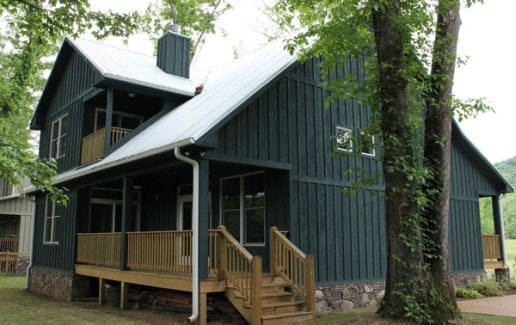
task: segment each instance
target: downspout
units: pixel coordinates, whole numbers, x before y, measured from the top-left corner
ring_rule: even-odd
[[[32,221],[31,219],[30,240],[30,250],[29,255],[30,253],[29,265],[27,266],[26,273],[26,285],[25,289],[27,290],[29,289],[30,281],[30,271],[33,266],[33,254],[34,236],[35,220],[36,216],[35,205],[34,203],[34,209],[31,216]],[[28,197],[26,199],[30,200]]]
[[[198,282],[199,274],[198,258],[199,254],[199,165],[197,161],[185,156],[181,152],[180,147],[175,147],[174,152],[175,158],[193,166],[193,184],[192,207],[192,315],[187,319],[192,323],[196,321],[199,315],[199,280]]]

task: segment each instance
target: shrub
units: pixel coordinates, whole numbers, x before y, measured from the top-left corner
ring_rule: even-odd
[[[456,297],[460,298],[475,299],[482,298],[483,296],[482,294],[477,291],[473,289],[467,288],[458,288],[456,291]]]
[[[493,280],[490,280],[482,282],[477,282],[467,286],[467,288],[475,290],[484,296],[499,296],[503,295],[502,288],[501,284]]]

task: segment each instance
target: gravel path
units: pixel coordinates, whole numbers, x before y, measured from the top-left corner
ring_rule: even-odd
[[[459,308],[464,312],[483,314],[503,316],[516,317],[516,295],[508,295],[506,296],[496,297],[492,297],[479,299],[458,301]]]

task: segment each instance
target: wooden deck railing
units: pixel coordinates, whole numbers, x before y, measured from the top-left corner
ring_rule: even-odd
[[[305,254],[301,251],[280,232],[276,227],[272,227],[270,231],[270,267],[271,271],[274,275],[278,275],[282,277],[288,282],[295,292],[301,296],[307,305],[307,311],[315,311],[315,291],[314,268],[314,261],[313,256]]]
[[[502,259],[501,249],[500,244],[500,236],[498,235],[484,235],[482,236],[482,240],[483,256],[485,261],[487,260],[491,262],[494,262],[499,260]]]
[[[220,258],[220,271],[221,275],[228,283],[236,288],[242,296],[247,305],[252,306],[252,319],[261,321],[261,290],[262,266],[261,257],[257,256],[253,256],[228,232],[224,226],[219,226],[218,230],[220,234],[219,248]]]
[[[192,231],[165,231],[127,232],[127,267],[134,271],[167,272],[191,275],[191,255]],[[82,233],[78,235],[77,250],[77,262],[99,266],[118,267],[120,263],[120,233]],[[218,256],[220,236],[218,230],[209,230],[209,239],[208,274],[215,277],[220,269]]]
[[[120,267],[120,240],[121,238],[120,233],[79,233],[77,236],[77,263],[91,264],[97,266]]]
[[[4,252],[0,252],[0,273],[6,274],[9,273],[16,273],[16,266],[18,253]]]
[[[106,129],[102,128],[82,138],[81,159],[81,164],[86,164],[104,158],[105,146]],[[133,130],[124,128],[116,127],[112,127],[111,132],[111,144],[117,143],[119,141],[125,136]]]
[[[191,255],[192,231],[162,231],[140,232],[133,232],[127,233],[128,237],[128,251],[127,266],[130,270],[135,271],[170,272],[174,273],[191,274]]]
[[[18,238],[0,238],[0,252],[18,252]]]
[[[132,131],[133,130],[125,128],[117,127],[112,127],[111,136],[111,144],[114,144],[121,140],[121,139]]]

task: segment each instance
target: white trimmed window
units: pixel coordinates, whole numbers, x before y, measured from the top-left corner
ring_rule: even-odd
[[[66,141],[68,129],[68,115],[64,115],[52,123],[51,133],[50,154],[50,158],[59,158],[65,156],[66,146]]]
[[[361,131],[360,135],[361,135],[360,141],[361,147],[361,153],[365,156],[367,156],[374,157],[376,153],[375,152],[375,137],[367,132]]]
[[[264,172],[237,176],[221,179],[221,221],[232,235],[243,245],[251,245],[260,246],[265,245],[265,193]]]
[[[58,244],[60,239],[61,226],[62,212],[62,206],[59,202],[50,200],[50,196],[47,196],[45,213],[44,222],[44,230],[43,243],[48,244]]]
[[[345,128],[340,126],[336,126],[336,137],[335,135],[336,143],[336,147],[338,151],[345,152],[352,152],[353,148],[353,134],[351,129]]]

